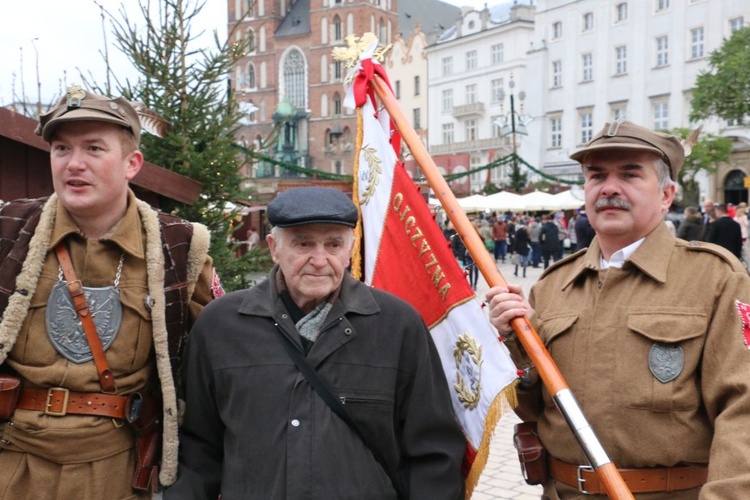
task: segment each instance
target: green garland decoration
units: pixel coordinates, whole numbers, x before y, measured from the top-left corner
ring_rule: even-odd
[[[268,163],[302,174],[320,179],[327,180],[345,181],[352,182],[354,176],[343,174],[336,174],[315,169],[302,167],[298,165],[278,160],[236,143],[234,146],[255,160]]]
[[[298,165],[278,160],[236,143],[234,146],[255,160],[265,162],[305,175],[325,180],[331,180],[353,182],[353,175],[337,174],[316,169],[302,167]],[[534,167],[522,158],[516,154],[512,153],[511,154],[496,160],[486,165],[461,173],[444,175],[444,179],[448,182],[452,181],[480,172],[511,163],[514,159],[518,162],[547,180],[564,184],[575,185],[582,185],[583,181],[564,179],[546,173]]]
[[[486,165],[465,172],[453,174],[445,175],[444,178],[447,182],[453,181],[472,174],[494,168],[511,163],[515,160],[519,163],[538,174],[544,178],[559,183],[575,185],[582,185],[583,181],[563,179],[546,173],[534,167],[515,153],[511,153],[511,154],[496,160]]]

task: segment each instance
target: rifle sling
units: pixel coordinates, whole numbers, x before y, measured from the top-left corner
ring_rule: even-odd
[[[91,350],[98,374],[100,384],[104,393],[115,393],[114,377],[108,365],[102,345],[86,299],[82,283],[77,279],[68,251],[64,242],[60,242],[55,248],[56,253],[66,281],[68,290],[78,315],[81,320],[84,332],[88,343]]]

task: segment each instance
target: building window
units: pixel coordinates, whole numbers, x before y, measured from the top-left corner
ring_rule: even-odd
[[[452,74],[452,57],[448,57],[442,58],[442,74],[443,76],[447,76]]]
[[[495,44],[491,46],[491,59],[493,65],[497,65],[502,63],[504,59],[504,48],[503,44]]]
[[[465,141],[473,141],[477,139],[477,124],[475,119],[469,119],[471,120],[466,120],[465,125]]]
[[[255,69],[253,63],[249,63],[246,67],[245,71],[238,71],[238,80],[237,85],[238,89],[243,90],[250,90],[256,87],[255,73]]]
[[[413,125],[414,129],[420,129],[421,127],[421,122],[420,118],[421,118],[420,108],[417,108],[413,109]]]
[[[698,27],[700,28],[690,29],[691,49],[691,59],[695,59],[700,58],[704,56],[704,31],[703,27]]]
[[[247,51],[250,55],[256,51],[257,43],[255,36],[254,30],[251,28],[246,31],[246,36],[249,41]]]
[[[418,75],[414,77],[414,96],[419,96],[420,94],[420,76]]]
[[[396,80],[395,83],[395,95],[396,99],[400,99],[401,89],[400,80]]]
[[[669,128],[669,120],[668,101],[659,101],[652,104],[653,113],[654,121],[654,130],[665,130]]]
[[[668,36],[661,36],[656,38],[656,66],[658,67],[665,66],[669,64]]]
[[[478,186],[483,184],[486,174],[484,171],[476,171],[470,175],[470,182],[472,186]],[[481,158],[475,155],[471,155],[469,165],[470,170],[475,171],[481,164]]]
[[[477,53],[476,49],[471,51],[466,52],[466,69],[467,71],[471,70],[476,69],[477,65]]]
[[[580,116],[581,144],[586,144],[592,140],[593,134],[593,116],[591,111],[587,110],[580,113],[579,118]]]
[[[499,119],[500,121],[501,116],[493,116],[491,117],[492,129],[492,137],[495,138],[500,138],[502,135],[502,127],[498,125]]]
[[[302,53],[297,49],[293,49],[286,56],[283,63],[284,93],[283,97],[297,109],[306,109],[305,92],[306,83],[305,72],[305,62]]]
[[[442,112],[451,112],[453,107],[453,89],[447,89],[442,91]]]
[[[468,104],[472,104],[476,102],[476,94],[477,88],[476,84],[471,84],[473,85],[467,85],[465,88],[465,103]]]
[[[658,12],[663,11],[669,9],[670,5],[670,0],[656,0],[656,11]]]
[[[558,60],[552,63],[552,87],[562,87],[562,62]]]
[[[744,26],[744,18],[745,17],[741,16],[729,20],[730,30],[731,34],[743,28]]]
[[[590,12],[583,15],[583,24],[582,22],[583,27],[582,31],[587,32],[593,30],[594,24],[594,17],[593,13]]]
[[[342,61],[335,61],[334,66],[334,78],[337,80],[341,80],[343,75],[343,66]]]
[[[340,116],[342,112],[342,102],[340,94],[338,92],[334,94],[333,102],[334,100],[334,107],[333,111],[335,116]]]
[[[552,148],[560,148],[562,145],[562,121],[560,116],[550,117],[550,143]]]
[[[623,121],[627,119],[626,109],[625,105],[616,105],[611,107],[611,112],[612,120],[617,122],[618,121]]]
[[[625,1],[616,6],[616,22],[622,22],[627,21],[628,17],[628,5]]]
[[[333,41],[342,41],[342,25],[341,18],[336,14],[333,19]]]
[[[562,22],[558,21],[552,24],[552,37],[553,39],[557,39],[561,38],[563,33],[563,29]]]
[[[493,79],[491,82],[491,96],[492,102],[501,102],[504,97],[504,80],[501,78],[497,79]]]
[[[618,75],[627,74],[627,50],[626,46],[615,47],[615,60],[616,64],[615,69],[615,74]]]
[[[449,123],[447,124],[443,124],[442,126],[443,144],[452,144],[454,141],[454,123]]]
[[[590,53],[582,55],[582,82],[588,82],[593,80],[593,55]]]
[[[339,160],[338,159],[335,163],[335,173],[339,175],[343,174],[342,169],[342,162]]]

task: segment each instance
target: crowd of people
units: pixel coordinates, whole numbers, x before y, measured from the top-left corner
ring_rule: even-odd
[[[571,212],[568,219],[563,211],[535,215],[504,213],[492,213],[486,218],[482,216],[472,219],[473,226],[498,264],[504,264],[509,259],[514,266],[514,276],[518,276],[519,270],[524,278],[528,267],[547,269],[550,264],[562,259],[566,253],[571,253],[588,247],[595,234],[584,209],[578,209]],[[450,242],[454,255],[465,269],[471,286],[475,289],[478,281],[478,271],[473,259],[462,242],[451,222],[447,219],[443,233]]]

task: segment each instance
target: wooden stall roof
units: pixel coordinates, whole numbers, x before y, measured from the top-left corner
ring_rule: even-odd
[[[198,181],[155,165],[145,160],[140,172],[130,181],[133,185],[162,196],[190,205],[198,201],[201,190],[201,185]],[[48,153],[50,149],[49,144],[34,132],[38,122],[12,110],[0,107],[0,136]]]

